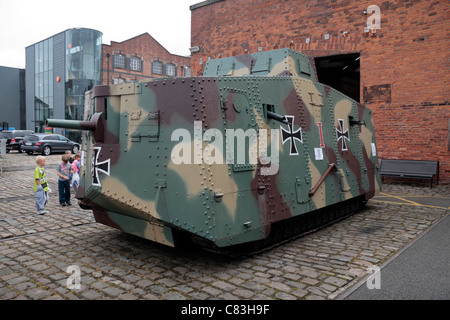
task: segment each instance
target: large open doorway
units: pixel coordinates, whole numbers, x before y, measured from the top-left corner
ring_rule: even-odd
[[[354,53],[352,54],[347,54],[319,57],[315,58],[316,67],[318,79],[319,82],[328,85],[352,98],[358,102],[360,102],[360,53]]]

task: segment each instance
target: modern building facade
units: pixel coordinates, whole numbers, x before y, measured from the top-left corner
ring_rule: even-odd
[[[450,102],[449,41],[450,25],[448,1],[419,0],[415,1],[392,0],[388,1],[337,1],[333,0],[315,1],[280,0],[252,1],[242,0],[207,0],[191,6],[191,40],[192,52],[191,64],[193,76],[202,75],[206,60],[288,47],[306,54],[314,60],[319,81],[336,88],[369,107],[373,112],[379,158],[423,160],[438,160],[440,171],[439,182],[450,183]]]
[[[21,129],[25,129],[26,126],[25,121],[25,70],[23,69],[13,68],[0,66],[0,130],[10,128]]]
[[[126,83],[124,82],[142,81],[154,78],[171,77],[181,77],[190,76],[190,57],[186,57],[174,54],[172,54],[166,49],[148,33],[145,33],[122,42],[111,41],[110,45],[103,44],[103,48],[102,85]]]
[[[52,118],[78,120],[82,120],[84,107],[84,93],[95,86],[101,84],[102,34],[102,33],[94,29],[77,28],[69,29],[30,46],[26,48],[26,129],[41,132],[45,132],[45,119]],[[75,140],[80,140],[80,133],[56,128],[55,131],[64,134],[69,138]]]

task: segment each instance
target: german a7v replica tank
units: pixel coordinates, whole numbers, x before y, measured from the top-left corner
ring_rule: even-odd
[[[270,51],[208,61],[203,77],[160,79],[149,82],[95,87],[86,94],[85,121],[48,120],[47,126],[84,130],[82,147],[84,164],[80,174],[80,185],[76,197],[83,208],[92,209],[97,222],[170,246],[190,240],[205,247],[231,250],[242,244],[255,248],[288,239],[355,211],[381,188],[372,113],[369,109],[330,87],[318,82],[310,58],[289,48]]]

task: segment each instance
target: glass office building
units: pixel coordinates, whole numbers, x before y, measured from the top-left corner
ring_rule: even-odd
[[[90,29],[79,28],[67,30],[26,48],[26,107],[27,111],[26,128],[38,132],[45,132],[45,120],[51,118],[77,120],[82,120],[84,111],[84,93],[101,83],[102,32]],[[55,132],[62,134],[73,140],[79,141],[81,137],[80,132],[61,129],[55,129]]]

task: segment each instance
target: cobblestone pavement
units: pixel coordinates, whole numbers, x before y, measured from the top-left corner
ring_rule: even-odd
[[[449,212],[448,206],[438,207],[380,200],[370,201],[364,210],[332,225],[254,256],[239,259],[220,256],[197,248],[179,250],[165,247],[121,232],[115,229],[96,223],[91,212],[82,209],[76,204],[71,207],[58,206],[56,166],[61,158],[61,154],[47,157],[46,169],[50,187],[54,190],[50,193],[49,214],[37,216],[33,192],[33,175],[36,157],[12,152],[3,159],[3,172],[0,176],[0,300],[19,299],[115,299],[200,300],[213,299],[226,300],[230,299],[247,300],[335,299],[368,274],[368,267],[381,264]],[[395,185],[384,185],[383,193],[418,195],[449,198],[450,186],[438,186],[432,189],[427,186]],[[80,288],[75,287],[79,270]]]

